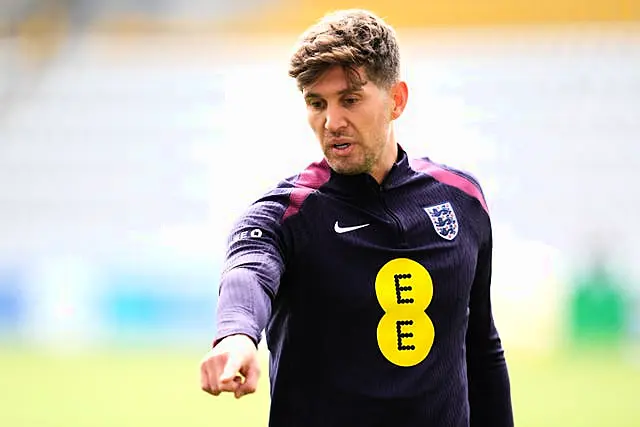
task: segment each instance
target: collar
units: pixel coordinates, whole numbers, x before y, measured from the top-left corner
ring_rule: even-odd
[[[398,156],[396,161],[392,166],[384,180],[380,184],[370,175],[366,173],[354,175],[348,175],[337,173],[330,168],[326,160],[322,160],[322,166],[330,169],[330,178],[326,185],[323,187],[329,191],[351,196],[364,196],[368,194],[389,190],[403,185],[414,175],[414,171],[411,169],[408,156],[402,147],[398,144]]]

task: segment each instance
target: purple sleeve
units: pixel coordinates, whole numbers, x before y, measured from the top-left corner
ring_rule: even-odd
[[[469,400],[471,415],[470,427],[513,427],[514,423],[512,410],[509,375],[500,338],[493,319],[490,294],[492,254],[492,242],[490,236],[488,241],[482,248],[479,254],[469,307],[469,325],[467,333],[467,360],[469,391]]]
[[[281,222],[285,206],[275,201],[267,201],[263,200],[253,205],[237,223],[230,236],[227,254],[221,277],[217,313],[217,331],[214,345],[224,337],[234,334],[246,334],[257,344],[271,314],[271,303],[277,291],[284,268],[284,255]]]

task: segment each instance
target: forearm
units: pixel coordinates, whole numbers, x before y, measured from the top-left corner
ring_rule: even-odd
[[[261,334],[267,324],[271,311],[271,298],[261,285],[256,273],[246,268],[235,268],[226,272],[221,282],[217,313],[217,329],[214,343],[227,336],[235,334],[245,334],[252,338],[256,344],[259,342]]]

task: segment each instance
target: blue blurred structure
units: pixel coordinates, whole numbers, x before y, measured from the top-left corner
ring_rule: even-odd
[[[26,316],[27,308],[25,299],[23,293],[25,288],[24,279],[21,271],[16,268],[4,268],[0,267],[0,336],[5,335],[14,335],[24,321]]]
[[[203,276],[196,274],[170,274],[162,275],[158,270],[146,272],[137,270],[123,271],[109,271],[105,282],[107,285],[100,299],[100,308],[102,319],[108,326],[108,337],[117,342],[133,343],[156,342],[163,340],[170,340],[174,342],[189,340],[206,342],[215,333],[214,324],[214,316],[217,299],[216,275]]]

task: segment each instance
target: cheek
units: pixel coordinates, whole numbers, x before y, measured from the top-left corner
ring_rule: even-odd
[[[386,133],[386,131],[388,128],[391,121],[389,116],[388,116],[386,111],[383,111],[383,112],[375,117],[375,122],[376,129],[380,132]]]
[[[310,112],[307,117],[308,121],[309,124],[311,128],[316,134],[323,133],[324,131],[324,121],[322,117],[320,115]]]
[[[370,137],[374,137],[379,133],[383,132],[384,125],[384,121],[382,116],[378,114],[378,115],[373,114],[369,115],[360,122],[360,129],[362,133]]]

